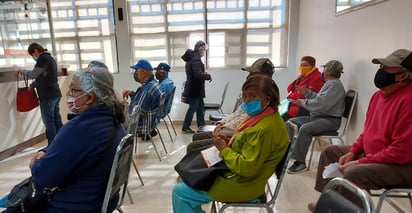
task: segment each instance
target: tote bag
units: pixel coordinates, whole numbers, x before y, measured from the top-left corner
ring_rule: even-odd
[[[28,86],[28,77],[24,75],[23,76],[23,77],[25,85],[24,87],[19,87],[19,77],[17,77],[17,86],[16,103],[16,107],[19,112],[26,112],[31,110],[39,106],[38,98],[35,89]]]
[[[209,145],[204,147],[200,147],[192,150],[185,155],[174,167],[176,171],[180,176],[183,181],[189,186],[195,189],[207,191],[211,188],[216,178],[219,175],[226,171],[231,171],[227,167],[223,160],[209,168],[207,166],[202,157],[201,152],[202,150],[210,147]]]

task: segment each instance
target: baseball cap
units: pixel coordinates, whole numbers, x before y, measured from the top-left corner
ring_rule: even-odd
[[[149,71],[153,71],[153,69],[149,61],[144,59],[142,59],[138,61],[135,65],[131,66],[130,67],[130,68],[135,69],[141,68]]]
[[[343,66],[341,62],[337,60],[330,60],[330,61],[325,64],[326,65],[321,65],[321,67],[325,67],[328,68],[329,74],[336,76],[341,76],[338,74],[343,73]]]
[[[273,64],[270,60],[269,58],[258,58],[251,66],[247,66],[243,68],[242,69],[242,70],[250,72],[261,72],[265,74],[273,75],[275,68]]]
[[[93,60],[94,61],[90,61],[88,65],[88,67],[93,67],[104,68],[108,69],[108,68],[104,63],[99,61]]]
[[[159,63],[159,65],[155,68],[153,69],[157,70],[161,70],[169,72],[170,70],[170,66],[166,63]]]
[[[403,67],[407,69],[408,71],[412,72],[412,52],[406,49],[398,49],[385,58],[376,58],[372,59],[372,63],[377,64],[381,64],[385,66],[392,67]]]

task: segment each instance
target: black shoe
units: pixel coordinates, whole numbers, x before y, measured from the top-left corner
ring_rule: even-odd
[[[182,130],[183,133],[192,134],[196,132],[194,131],[190,128],[186,129],[182,129]]]
[[[150,134],[151,138],[152,137],[158,136],[156,135],[158,134],[156,130],[152,130],[152,132]]]
[[[291,165],[288,169],[288,173],[295,174],[293,173],[298,173],[306,170],[306,166],[304,162],[296,161],[295,161],[292,166]]]

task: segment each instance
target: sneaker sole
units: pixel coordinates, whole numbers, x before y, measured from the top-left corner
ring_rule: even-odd
[[[307,168],[305,168],[299,171],[293,171],[287,170],[287,173],[292,174],[300,173],[303,172],[308,171]]]

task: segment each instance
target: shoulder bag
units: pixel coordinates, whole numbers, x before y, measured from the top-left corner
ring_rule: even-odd
[[[16,103],[16,107],[19,112],[26,112],[31,110],[35,108],[40,105],[39,104],[37,94],[34,88],[31,88],[28,84],[28,77],[25,75],[23,75],[25,86],[20,88],[19,85],[19,77],[17,77],[17,86]]]

